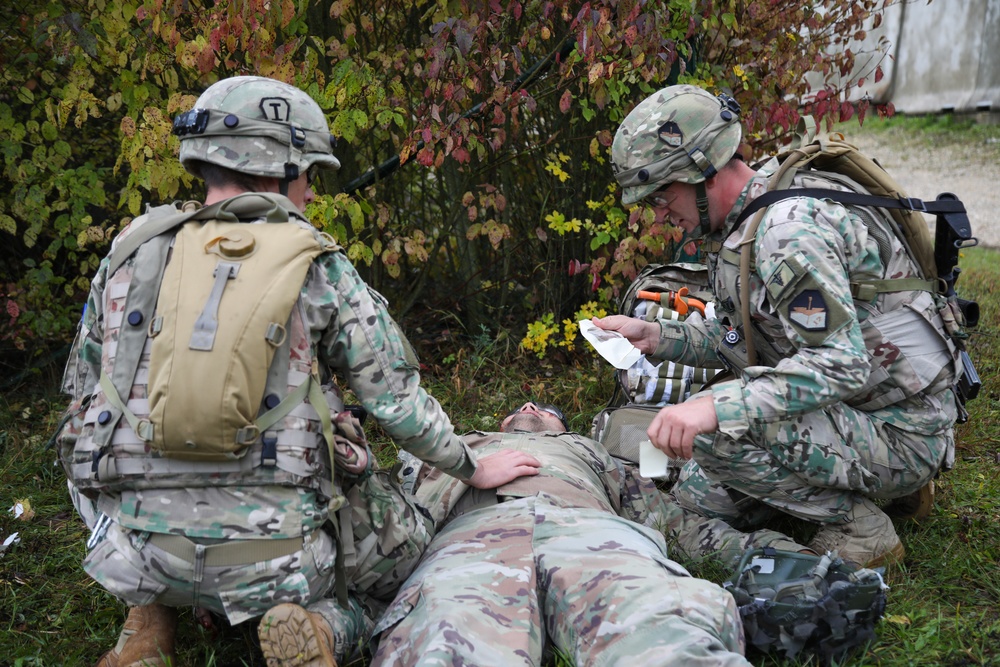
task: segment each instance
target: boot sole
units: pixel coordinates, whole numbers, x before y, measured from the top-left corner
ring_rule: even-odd
[[[261,648],[268,667],[337,667],[334,657],[326,645],[309,612],[295,604],[282,604],[271,609],[263,617],[258,627]]]

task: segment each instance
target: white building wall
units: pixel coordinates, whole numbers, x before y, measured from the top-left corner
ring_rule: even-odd
[[[884,76],[877,85],[870,76],[862,88],[853,90],[850,99],[857,100],[866,95],[875,103],[892,102],[898,112],[913,114],[935,113],[945,111],[964,113],[980,111],[1000,112],[1000,0],[909,0],[886,7],[880,28],[870,30],[865,41],[857,46],[859,55],[855,75],[872,70],[873,64],[881,60]]]

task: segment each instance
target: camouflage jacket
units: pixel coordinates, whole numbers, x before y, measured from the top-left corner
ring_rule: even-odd
[[[759,365],[736,369],[739,379],[718,384],[711,389],[722,434],[739,439],[753,423],[774,423],[844,401],[899,429],[929,435],[941,434],[953,427],[956,415],[951,388],[956,370],[933,294],[913,290],[884,293],[863,300],[852,295],[852,281],[916,277],[916,270],[898,239],[871,227],[862,217],[829,200],[791,198],[769,207],[754,239],[749,289],[751,330],[761,360]],[[707,261],[717,304],[717,321],[706,321],[696,316],[680,324],[661,320],[661,340],[653,356],[701,366],[722,367],[729,365],[719,351],[740,343],[732,328],[747,334],[740,312],[739,246],[750,218],[737,227],[736,219],[747,203],[763,193],[778,162],[771,160],[745,187],[721,230],[706,238]],[[818,185],[803,182],[799,176],[794,185]]]
[[[671,544],[689,559],[716,557],[726,565],[733,566],[747,548],[769,546],[796,551],[801,548],[782,534],[767,529],[744,534],[718,519],[708,519],[685,511],[656,486],[653,480],[640,476],[636,467],[610,455],[602,443],[572,432],[506,433],[471,432],[463,436],[464,440],[480,457],[506,448],[525,451],[542,461],[538,475],[522,477],[497,489],[480,491],[403,455],[403,485],[431,515],[439,529],[458,516],[505,500],[543,493],[562,507],[604,510],[663,533]]]
[[[417,363],[407,342],[387,312],[385,300],[365,284],[342,252],[329,252],[318,257],[309,268],[295,311],[301,315],[303,343],[311,357],[319,360],[324,382],[337,372],[377,422],[404,449],[458,477],[469,478],[475,471],[475,457],[454,433],[450,421],[437,402],[420,387]],[[254,468],[254,476],[265,475],[263,479],[240,478],[240,474],[218,475],[208,463],[199,476],[198,463],[172,466],[185,472],[171,481],[167,473],[158,484],[139,479],[134,487],[99,495],[99,508],[126,527],[155,532],[179,532],[190,536],[210,539],[291,537],[312,531],[326,520],[326,511],[314,485],[283,482],[269,485],[264,468]],[[107,354],[108,318],[115,319],[104,310],[116,300],[105,293],[109,280],[107,257],[92,282],[91,291],[64,380],[64,389],[74,398],[69,410],[79,416],[68,425],[60,439],[60,454],[68,471],[81,463],[73,460],[73,449],[81,430],[86,433],[82,408],[90,398],[99,403],[102,391],[98,382]],[[306,435],[319,443],[323,438],[313,427],[302,427]],[[317,470],[328,469],[323,453],[310,466]],[[144,387],[137,386],[129,400],[145,396]],[[139,218],[117,238],[116,242],[144,220]],[[212,508],[203,519],[198,513],[201,508]],[[190,391],[197,387],[198,378],[191,378]],[[209,485],[198,477],[215,479]],[[313,444],[316,453],[325,446]]]

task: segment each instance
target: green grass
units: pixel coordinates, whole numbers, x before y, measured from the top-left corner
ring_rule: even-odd
[[[894,144],[912,149],[926,155],[926,160],[933,161],[934,152],[926,152],[946,148],[960,148],[974,160],[995,162],[1000,160],[1000,124],[977,123],[974,116],[966,115],[940,114],[914,116],[898,114],[888,119],[868,115],[860,127],[856,117],[848,121],[836,125],[834,129],[844,133],[848,138],[866,134],[892,139]]]
[[[1000,282],[1000,252],[976,248],[964,252],[960,294],[979,301],[982,311],[981,323],[969,345],[984,383],[979,397],[969,405],[971,420],[958,427],[958,458],[955,469],[939,477],[936,509],[928,520],[897,525],[908,552],[904,564],[889,570],[890,593],[888,615],[878,628],[879,637],[864,656],[855,656],[850,665],[1000,665],[1000,460],[1000,387],[996,371],[1000,364],[1000,293],[991,288]],[[81,570],[86,530],[72,512],[61,470],[54,464],[55,452],[44,447],[64,406],[51,377],[0,400],[0,540],[16,530],[22,538],[0,560],[0,665],[89,665],[115,643],[125,608],[91,582]],[[479,335],[446,365],[429,363],[424,382],[450,413],[459,430],[492,429],[507,407],[534,396],[565,406],[574,430],[589,432],[590,417],[608,400],[613,385],[609,368],[581,356],[549,365],[514,357],[514,346],[505,335],[496,340]],[[189,609],[181,613],[178,646],[182,665],[263,665],[251,624],[211,632],[198,626]],[[31,521],[17,521],[5,509],[26,498],[36,513]],[[387,460],[394,454],[391,445],[373,433]],[[754,656],[755,665],[780,665],[768,657]],[[430,350],[430,356],[447,357],[439,350]]]

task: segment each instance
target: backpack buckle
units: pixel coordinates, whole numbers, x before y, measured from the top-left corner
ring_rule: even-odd
[[[277,441],[277,437],[272,434],[265,434],[262,439],[261,465],[267,467],[272,467],[276,465],[277,461],[277,453],[276,449]]]
[[[898,199],[903,206],[909,210],[923,212],[928,212],[925,204],[922,199],[916,198],[904,197],[900,196]]]

